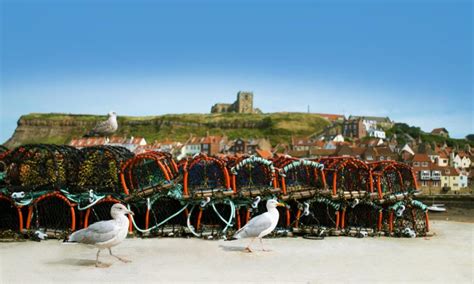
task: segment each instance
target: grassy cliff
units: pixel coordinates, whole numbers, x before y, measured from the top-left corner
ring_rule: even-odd
[[[327,120],[315,114],[299,113],[238,114],[231,113],[227,114],[170,114],[158,116],[135,117],[129,116],[118,116],[119,129],[116,135],[138,136],[143,137],[150,143],[156,140],[170,139],[180,141],[184,141],[192,134],[196,136],[203,136],[207,133],[214,135],[226,135],[231,139],[239,137],[246,138],[258,138],[265,137],[270,139],[272,143],[289,142],[291,135],[309,135],[320,131],[330,124]],[[33,143],[50,143],[61,144],[68,143],[73,137],[80,137],[94,127],[97,122],[107,118],[103,116],[51,113],[45,114],[33,113],[20,117],[17,127],[12,137],[4,144],[8,147],[12,148],[22,144]]]

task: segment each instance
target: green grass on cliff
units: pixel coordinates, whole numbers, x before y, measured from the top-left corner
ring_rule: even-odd
[[[171,139],[184,142],[191,134],[195,136],[205,136],[207,132],[212,135],[225,135],[232,139],[240,137],[245,138],[269,138],[273,145],[281,142],[288,143],[293,135],[309,135],[322,130],[329,125],[328,121],[315,114],[299,113],[283,113],[249,114],[225,113],[227,114],[170,114],[158,116],[146,116],[142,117],[128,116],[118,116],[119,128],[117,135],[137,136],[144,137],[150,144],[155,140]],[[54,113],[45,114],[33,113],[20,117],[20,125],[8,145],[13,146],[29,143],[53,143],[58,144],[67,143],[74,137],[80,137],[94,126],[96,122],[104,120],[106,116],[66,114]]]

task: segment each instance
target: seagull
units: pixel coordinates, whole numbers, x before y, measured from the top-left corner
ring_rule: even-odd
[[[243,227],[239,230],[233,235],[233,239],[251,238],[249,245],[245,249],[246,252],[252,252],[250,246],[257,237],[260,241],[263,251],[266,251],[263,246],[262,238],[267,235],[271,233],[275,228],[278,222],[279,218],[279,213],[276,207],[279,206],[285,206],[284,204],[277,201],[273,199],[271,199],[266,202],[267,212],[259,215],[253,218]]]
[[[108,135],[112,134],[116,132],[118,128],[117,118],[117,114],[113,111],[108,113],[108,119],[104,121],[99,122],[90,132],[85,135],[86,137],[95,136]]]
[[[112,206],[111,211],[112,220],[96,222],[88,227],[75,232],[69,236],[68,243],[79,243],[93,245],[98,248],[96,259],[95,267],[107,267],[111,265],[99,262],[99,255],[102,249],[108,249],[111,256],[113,256],[123,262],[130,262],[130,261],[112,254],[111,247],[118,245],[126,238],[129,226],[129,220],[124,214],[128,214],[134,215],[132,211],[128,210],[123,204],[117,203]]]

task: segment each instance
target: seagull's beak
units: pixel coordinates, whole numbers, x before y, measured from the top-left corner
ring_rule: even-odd
[[[286,205],[283,203],[279,202],[278,201],[277,206],[285,207]]]
[[[127,213],[133,216],[134,216],[134,213],[130,210],[128,210]]]

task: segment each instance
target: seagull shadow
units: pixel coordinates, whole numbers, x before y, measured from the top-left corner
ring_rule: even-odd
[[[95,268],[95,260],[87,259],[80,259],[66,258],[68,259],[64,259],[55,261],[48,262],[48,264],[56,265],[60,265],[79,266],[94,266]]]
[[[219,249],[220,248],[225,251],[234,252],[244,252],[245,248],[244,246],[229,246],[219,245]]]

